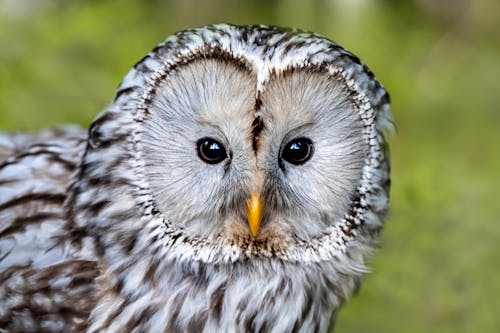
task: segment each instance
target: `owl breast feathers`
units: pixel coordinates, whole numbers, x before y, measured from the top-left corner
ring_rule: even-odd
[[[390,180],[388,152],[384,134],[392,125],[387,92],[358,58],[334,43],[318,35],[275,27],[215,25],[178,33],[156,47],[126,75],[109,107],[95,119],[88,132],[72,127],[35,134],[0,134],[0,332],[326,332],[333,326],[338,307],[357,289],[365,269],[364,261],[376,245],[387,212]]]

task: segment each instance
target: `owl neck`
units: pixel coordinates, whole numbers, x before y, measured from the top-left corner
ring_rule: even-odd
[[[101,276],[101,282],[108,287],[103,290],[98,305],[92,313],[90,331],[100,332],[136,328],[148,331],[231,332],[245,331],[280,332],[327,332],[334,320],[336,310],[352,290],[345,290],[342,286],[353,286],[357,284],[357,278],[342,276],[337,273],[331,263],[325,263],[321,265],[293,265],[273,260],[265,260],[227,265],[216,265],[199,262],[182,262],[174,260],[166,263],[161,279],[148,282],[140,281],[132,273],[137,274],[136,268],[132,268],[127,280],[120,285],[114,285],[112,276]],[[130,284],[134,284],[134,290]]]

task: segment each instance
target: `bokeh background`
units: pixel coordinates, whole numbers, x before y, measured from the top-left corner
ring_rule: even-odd
[[[306,1],[263,0],[259,1],[154,1],[0,0],[0,130],[34,130],[74,122],[86,128],[97,113],[110,101],[117,86],[130,67],[160,41],[177,30],[219,22],[242,24],[275,24],[311,30],[328,37],[358,55],[375,73],[391,94],[398,131],[391,139],[393,178],[391,216],[382,237],[382,246],[372,261],[373,273],[367,276],[360,292],[340,312],[336,332],[500,332],[500,38],[500,0],[328,0]]]

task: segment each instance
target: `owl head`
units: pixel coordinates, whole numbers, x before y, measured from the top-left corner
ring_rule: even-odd
[[[373,241],[387,212],[389,184],[389,165],[384,132],[392,125],[387,92],[358,58],[327,39],[314,34],[265,26],[214,25],[198,29],[181,32],[169,38],[136,64],[122,82],[110,107],[96,119],[90,130],[88,147],[84,160],[80,195],[75,200],[82,207],[87,207],[81,218],[89,221],[95,239],[106,249],[118,246],[124,253],[154,248],[165,255],[211,262],[223,262],[263,258],[308,262],[329,259],[347,251],[352,244]],[[90,210],[86,200],[101,198],[107,202]]]

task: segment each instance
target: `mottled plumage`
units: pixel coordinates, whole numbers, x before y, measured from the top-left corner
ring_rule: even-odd
[[[65,331],[122,332],[325,332],[333,325],[338,307],[357,289],[365,269],[364,260],[375,247],[388,209],[389,181],[389,160],[384,134],[392,125],[387,92],[358,58],[332,42],[318,35],[273,27],[216,25],[179,33],[167,39],[132,68],[119,87],[113,102],[92,124],[88,132],[69,127],[36,135],[0,135],[0,332],[60,332]],[[249,198],[257,202],[258,217],[250,217]]]

